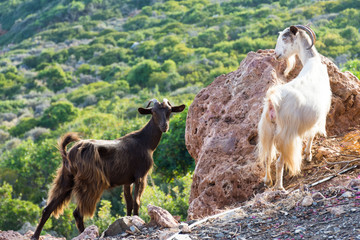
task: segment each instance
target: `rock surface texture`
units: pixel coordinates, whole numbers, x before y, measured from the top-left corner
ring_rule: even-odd
[[[147,207],[148,211],[148,213],[151,219],[150,224],[152,225],[156,225],[167,228],[177,227],[179,224],[179,222],[166,210],[162,208],[155,206],[149,204]]]
[[[198,93],[189,109],[187,118],[185,140],[188,151],[195,160],[196,166],[193,178],[188,215],[189,220],[217,213],[225,207],[244,201],[250,198],[262,184],[262,179],[264,175],[264,170],[257,161],[255,153],[255,148],[257,141],[257,127],[262,111],[263,99],[268,88],[276,84],[286,83],[296,77],[302,68],[302,64],[298,61],[293,71],[286,78],[283,74],[286,66],[284,61],[277,61],[273,50],[260,50],[256,52],[250,52],[242,62],[237,70],[226,75],[219,76],[207,87],[203,89]],[[323,57],[323,62],[327,65],[333,94],[332,105],[327,121],[327,131],[329,136],[343,134],[349,129],[360,124],[360,82],[354,75],[349,72],[342,73],[329,59]]]

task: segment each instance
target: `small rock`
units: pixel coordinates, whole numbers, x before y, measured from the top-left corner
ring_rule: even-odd
[[[353,197],[351,196],[353,195],[352,192],[348,191],[344,193],[340,196],[342,197],[347,198]]]
[[[339,207],[334,207],[328,208],[328,210],[330,213],[336,215],[334,216],[339,216],[345,212],[342,206],[337,206]]]
[[[307,229],[305,227],[299,226],[295,229],[294,233],[295,231],[295,234],[297,234],[301,232],[303,232]]]
[[[223,238],[226,236],[222,233],[219,233],[214,236],[217,238]]]
[[[301,204],[302,206],[307,207],[312,205],[313,203],[313,198],[309,195],[307,196],[305,196]]]
[[[355,208],[351,208],[351,212],[356,212],[358,210]]]
[[[177,227],[179,224],[170,213],[166,210],[159,207],[155,206],[149,204],[147,207],[148,209],[148,213],[151,219],[151,223],[153,223],[160,226],[168,228]]]
[[[102,233],[101,237],[103,238],[107,236],[114,236],[122,233],[126,231],[127,230],[133,232],[140,232],[139,228],[141,228],[145,223],[140,217],[136,216],[127,216],[118,219],[114,222]]]
[[[97,226],[93,225],[92,225],[88,227],[79,235],[71,240],[88,240],[97,239],[99,235],[99,231]]]
[[[188,224],[186,223],[181,223],[179,227],[179,229],[180,229],[182,233],[191,233],[191,230]]]

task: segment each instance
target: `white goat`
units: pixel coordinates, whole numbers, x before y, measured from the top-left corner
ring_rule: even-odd
[[[314,136],[318,133],[326,135],[325,125],[331,102],[331,92],[328,73],[326,65],[322,64],[320,56],[314,46],[316,35],[308,26],[296,25],[298,26],[292,26],[280,32],[275,49],[276,59],[285,59],[287,63],[287,67],[284,73],[287,75],[294,67],[296,54],[300,58],[303,68],[299,74],[295,79],[288,83],[271,87],[266,94],[263,111],[261,117],[258,128],[259,138],[259,142],[257,147],[260,160],[266,167],[266,173],[264,181],[267,186],[271,186],[272,182],[270,166],[278,151],[280,155],[276,163],[276,176],[275,189],[284,190],[283,185],[283,171],[285,163],[291,175],[297,175],[301,170],[302,154],[302,139],[307,138],[307,144],[305,150],[305,159],[311,162],[311,147]]]

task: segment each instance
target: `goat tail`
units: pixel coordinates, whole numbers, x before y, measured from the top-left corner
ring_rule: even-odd
[[[66,146],[72,142],[78,141],[81,140],[77,133],[70,132],[62,136],[58,143],[59,149],[59,150],[64,161],[67,161],[67,155]]]
[[[276,156],[276,152],[274,140],[276,125],[275,126],[276,112],[274,106],[270,99],[266,98],[264,107],[258,127],[258,132],[259,140],[257,146],[257,151],[260,162],[264,167],[265,163],[270,165],[273,160],[274,160]]]

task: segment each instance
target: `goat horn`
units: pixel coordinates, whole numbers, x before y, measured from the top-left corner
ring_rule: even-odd
[[[172,106],[169,101],[169,100],[165,98],[164,97],[163,102],[167,104],[171,107]]]
[[[147,106],[145,107],[147,108],[152,104],[150,103],[154,103],[154,104],[159,101],[155,99],[153,99],[149,101]]]
[[[310,27],[301,25],[296,25],[296,27],[303,30],[307,32],[310,37],[312,42],[310,47],[308,48],[307,49],[307,50],[311,49],[314,44],[315,44],[316,40],[316,35],[315,33]]]

